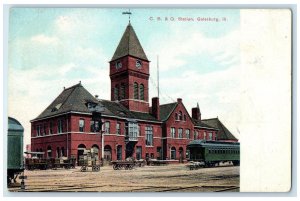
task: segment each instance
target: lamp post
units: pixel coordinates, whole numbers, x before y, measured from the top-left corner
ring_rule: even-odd
[[[96,103],[92,102],[94,103],[89,103],[88,106],[89,111],[93,112],[92,113],[92,119],[94,122],[95,131],[98,132],[100,132],[101,142],[101,157],[103,160],[104,156],[104,139],[102,131],[102,114],[100,113],[104,112],[104,106],[98,103]],[[98,129],[96,126],[96,122],[98,122]]]

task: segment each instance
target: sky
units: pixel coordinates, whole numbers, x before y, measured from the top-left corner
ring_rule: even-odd
[[[128,24],[128,15],[121,14],[128,9],[112,8],[107,9],[101,8],[11,8],[9,15],[8,54],[8,115],[19,120],[25,128],[25,138],[26,144],[30,144],[30,120],[34,119],[61,93],[64,87],[69,87],[81,81],[82,85],[93,95],[98,95],[102,99],[110,100],[110,93],[109,62]],[[239,100],[239,91],[236,87],[240,81],[239,71],[240,67],[240,11],[228,9],[140,9],[131,9],[131,23],[150,62],[150,77],[149,82],[150,98],[157,96],[157,56],[159,60],[160,104],[175,102],[177,98],[182,98],[188,112],[199,103],[203,119],[218,117],[236,137],[240,137],[237,123],[240,117],[236,106]],[[214,21],[200,21],[204,18]]]

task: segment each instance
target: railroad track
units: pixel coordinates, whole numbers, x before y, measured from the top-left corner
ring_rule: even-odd
[[[238,192],[239,190],[239,186],[205,186],[193,185],[195,186],[178,187],[156,186],[133,187],[133,188],[122,192]],[[52,185],[54,186],[49,186],[47,187],[51,187],[47,189],[39,187],[33,187],[27,186],[30,188],[23,191],[24,192],[82,192],[86,191],[91,192],[101,192],[101,188],[110,186],[112,185],[91,185],[87,186],[77,185],[73,186],[69,185],[60,186],[56,186]],[[100,189],[98,190],[94,190],[90,191],[87,189]],[[120,186],[118,187],[122,187],[124,186]]]

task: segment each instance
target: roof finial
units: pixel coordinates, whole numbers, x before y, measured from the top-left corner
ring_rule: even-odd
[[[126,15],[126,13],[129,17],[129,25],[130,23],[130,17],[132,13],[130,12],[130,8],[128,11],[124,12],[121,13]]]

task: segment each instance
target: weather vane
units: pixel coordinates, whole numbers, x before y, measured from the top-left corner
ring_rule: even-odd
[[[122,14],[127,15],[129,16],[129,22],[130,24],[130,15],[133,13],[130,12],[130,8],[128,11],[124,12],[122,12]]]

